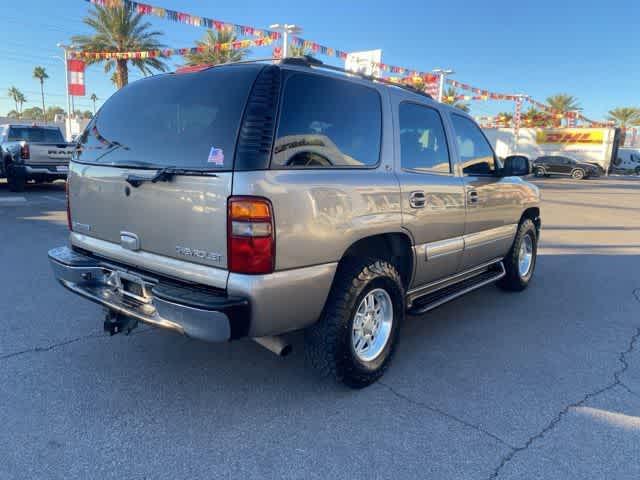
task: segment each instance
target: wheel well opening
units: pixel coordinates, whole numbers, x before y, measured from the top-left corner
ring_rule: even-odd
[[[402,279],[404,289],[408,288],[413,272],[413,253],[411,247],[411,242],[408,236],[402,233],[388,233],[367,237],[357,241],[348,248],[341,259],[338,268],[343,264],[346,259],[357,258],[378,258],[386,260],[395,265]]]
[[[531,219],[536,227],[536,229],[538,236],[541,228],[540,209],[537,207],[532,207],[525,210],[521,216],[520,223],[526,219]]]

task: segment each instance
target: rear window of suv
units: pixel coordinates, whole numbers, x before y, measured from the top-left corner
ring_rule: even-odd
[[[279,123],[273,151],[272,168],[353,168],[374,166],[379,162],[381,138],[381,102],[379,93],[375,89],[347,81],[318,75],[295,73],[290,76],[285,83]]]
[[[239,127],[247,99],[254,80],[263,66],[254,64],[217,67],[200,72],[162,75],[133,83],[119,91],[106,102],[82,135],[80,140],[81,148],[76,158],[78,162],[120,166],[161,167],[172,166],[187,168],[214,170],[230,170],[233,166],[234,151]]]
[[[25,141],[33,143],[66,143],[59,129],[55,128],[47,128],[24,126],[11,126],[8,131],[8,141]]]

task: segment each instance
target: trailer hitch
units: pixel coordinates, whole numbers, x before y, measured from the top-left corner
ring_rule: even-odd
[[[116,334],[124,332],[127,336],[130,334],[132,330],[136,328],[138,324],[138,320],[131,318],[110,310],[105,313],[104,327],[104,331],[108,333],[112,336]]]

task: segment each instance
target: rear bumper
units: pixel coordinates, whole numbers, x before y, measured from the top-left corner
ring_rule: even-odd
[[[67,177],[68,171],[68,165],[55,165],[23,164],[14,165],[14,168],[18,174],[28,177],[40,176],[53,177],[63,179]],[[66,170],[60,170],[57,168],[66,168]]]
[[[220,342],[246,335],[250,316],[249,302],[245,298],[227,296],[217,292],[205,291],[185,285],[172,284],[140,276],[64,247],[49,250],[49,260],[57,280],[67,289],[114,312],[157,327],[173,330],[190,337],[212,342]],[[142,290],[134,293],[122,286],[121,277],[127,281],[134,279],[134,285],[142,285]]]

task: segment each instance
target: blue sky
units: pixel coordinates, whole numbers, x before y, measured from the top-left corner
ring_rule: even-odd
[[[152,0],[152,4],[224,21],[264,28],[275,22],[295,23],[304,27],[303,38],[346,51],[382,48],[385,63],[428,71],[436,67],[454,68],[453,78],[483,88],[503,93],[526,93],[541,101],[551,94],[566,92],[577,96],[588,118],[603,119],[609,109],[619,106],[640,106],[640,0],[621,0],[610,2],[576,1],[572,0],[433,2],[422,0],[350,2],[343,0],[302,1],[250,0],[219,2],[188,0]],[[13,84],[27,95],[26,108],[40,104],[39,84],[32,76],[33,66],[43,65],[51,78],[46,82],[47,104],[65,105],[63,61],[52,57],[62,54],[55,44],[87,30],[82,21],[91,5],[83,0],[7,0],[0,3],[0,15],[3,25],[0,34],[0,115],[14,108],[5,91]],[[165,32],[164,43],[170,47],[188,47],[205,32],[201,29],[147,16],[154,27]],[[95,92],[102,101],[115,91],[101,66],[91,66],[86,73],[87,93]],[[513,109],[511,102],[472,102],[472,114],[484,115]],[[87,97],[76,99],[76,108],[91,109],[91,103]],[[272,46],[252,50],[255,56],[270,55]],[[132,72],[129,79],[141,78],[139,74]]]

